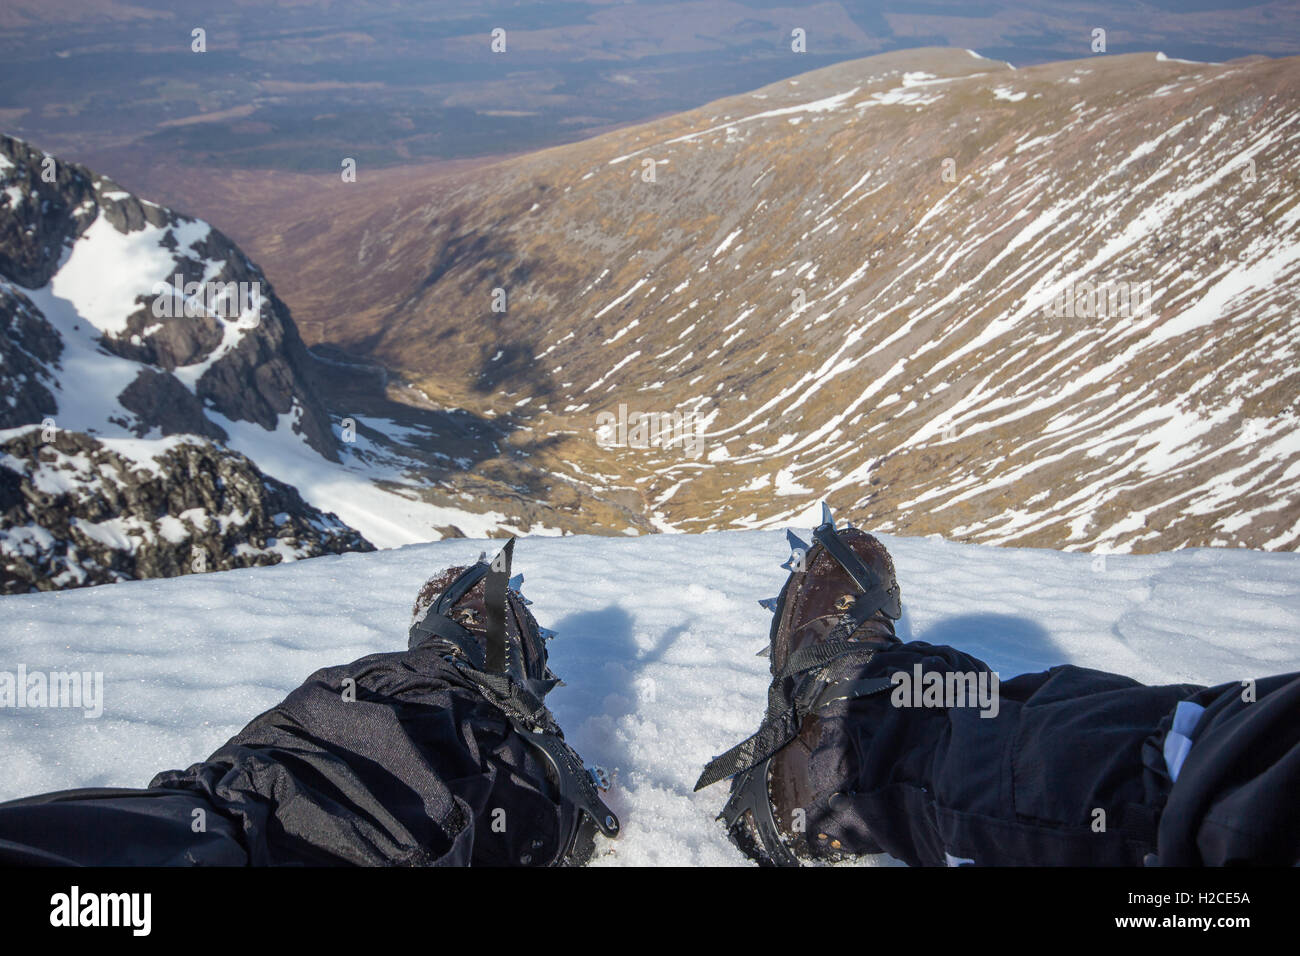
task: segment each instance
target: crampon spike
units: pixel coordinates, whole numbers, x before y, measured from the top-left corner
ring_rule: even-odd
[[[791,530],[787,529],[786,534],[788,543],[792,550],[798,550],[806,553],[811,547]]]
[[[827,503],[824,500],[821,504],[822,514],[822,525],[829,525],[833,530],[835,522],[834,517]]]
[[[491,673],[499,673],[505,671],[509,654],[507,646],[506,615],[507,583],[511,574],[511,567],[515,538],[511,537],[493,559],[485,576],[484,599],[486,620],[485,647],[485,670]]]
[[[491,560],[490,566],[493,573],[504,575],[508,587],[511,576],[511,566],[513,558],[513,551],[516,538],[512,536]],[[486,561],[486,553],[485,551],[479,561]],[[517,576],[522,580],[522,574]]]
[[[516,574],[509,579],[508,586],[511,590],[518,592],[521,591],[524,581],[524,577],[523,572]]]
[[[775,613],[779,599],[778,597],[771,597],[773,598],[763,599],[758,602],[760,606],[771,613]]]

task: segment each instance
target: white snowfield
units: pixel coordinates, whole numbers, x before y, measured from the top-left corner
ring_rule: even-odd
[[[373,553],[315,558],[284,565],[0,599],[0,671],[99,671],[104,675],[103,714],[94,720],[73,709],[0,708],[0,799],[81,786],[144,786],[155,772],[201,761],[256,714],[273,705],[317,668],[405,646],[411,598],[425,577],[448,565],[469,562],[501,542],[456,539]],[[779,591],[787,548],[780,532],[749,531],[627,538],[529,538],[517,544],[515,565],[539,622],[560,632],[550,645],[552,668],[568,682],[547,700],[584,760],[607,767],[615,783],[607,798],[624,823],[620,839],[601,842],[597,865],[745,864],[714,819],[726,797],[725,783],[693,795],[691,788],[705,762],[756,730],[768,685],[767,660],[754,655],[766,643],[770,617],[756,602]],[[1147,556],[1097,556],[885,536],[896,561],[904,599],[902,636],[961,647],[988,661],[1004,678],[1066,662],[1123,672],[1145,682],[1224,682],[1300,669],[1300,554],[1196,549]]]

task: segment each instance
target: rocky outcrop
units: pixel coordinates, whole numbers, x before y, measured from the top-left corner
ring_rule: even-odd
[[[79,165],[58,160],[14,138],[0,135],[0,277],[25,289],[43,288],[55,277],[69,252],[99,220],[124,237],[150,229],[158,234],[158,260],[169,255],[171,266],[141,279],[131,314],[118,317],[112,330],[101,330],[101,346],[108,352],[165,374],[197,365],[203,371],[190,386],[146,372],[132,384],[130,396],[115,397],[138,416],[132,430],[142,434],[157,426],[165,435],[174,430],[170,412],[156,418],[151,412],[165,409],[179,387],[191,392],[198,402],[185,402],[191,432],[217,437],[225,433],[213,422],[195,422],[193,412],[205,406],[229,419],[254,422],[269,430],[277,427],[279,417],[298,407],[293,426],[324,458],[338,460],[329,418],[307,372],[312,361],[286,309],[261,271],[224,235],[207,225],[137,197]],[[173,284],[202,283],[204,289],[255,289],[254,308],[244,316],[215,315],[198,310],[156,308],[158,282]],[[154,385],[164,390],[150,400],[141,390]],[[25,424],[12,411],[10,424]],[[24,405],[35,407],[40,402],[35,397]]]
[[[263,473],[251,460],[220,445],[230,437],[217,419],[253,422],[275,431],[286,413],[305,441],[328,460],[338,460],[329,416],[310,382],[310,358],[285,308],[259,270],[219,231],[130,194],[84,168],[54,159],[16,139],[0,136],[0,558],[0,593],[12,594],[259,565],[373,547],[359,532],[305,502],[296,489]]]
[[[157,443],[154,458],[131,458],[122,447],[81,434],[32,428],[10,433],[0,443],[0,593],[13,594],[264,565],[332,553],[375,550],[367,540],[333,515],[308,506],[294,488],[265,475],[247,458],[200,438],[186,437]]]
[[[81,234],[97,216],[93,178],[85,169],[74,164],[63,163],[17,139],[0,134],[0,274],[27,288],[38,288],[48,283],[59,267],[61,254],[67,242]]]
[[[50,368],[56,366],[63,345],[58,335],[26,296],[14,290],[0,287],[0,397],[0,430],[40,421],[57,412],[57,404],[50,390],[53,380]]]
[[[186,389],[173,376],[148,368],[142,368],[138,376],[118,397],[120,403],[136,415],[140,423],[135,426],[136,433],[142,436],[149,430],[143,423],[161,430],[162,435],[189,434],[201,435],[224,442],[229,437],[224,430],[210,421],[204,414],[201,400]]]

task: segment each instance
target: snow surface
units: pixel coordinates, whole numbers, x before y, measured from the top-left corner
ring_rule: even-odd
[[[149,224],[133,232],[122,232],[100,214],[72,245],[48,287],[53,295],[68,302],[82,318],[104,334],[118,335],[126,331],[128,318],[140,308],[136,298],[153,290],[157,283],[170,281],[177,268],[177,255],[191,255],[192,246],[208,237],[212,227],[198,220],[182,220],[174,225],[159,227]],[[208,263],[204,280],[216,275],[214,264]],[[175,253],[163,244],[169,237],[177,243]],[[103,200],[116,194],[103,194]]]
[[[232,420],[209,408],[206,415],[228,432],[229,439],[224,445],[249,457],[265,473],[294,486],[309,504],[334,514],[381,549],[431,540],[439,535],[437,527],[455,525],[467,536],[482,537],[499,529],[514,534],[525,530],[511,525],[509,516],[494,511],[479,512],[430,504],[417,497],[418,482],[406,474],[407,461],[358,435],[353,443],[340,443],[341,464],[327,461],[294,430],[294,419],[302,410],[296,405],[293,411],[278,416],[276,430],[267,430],[257,423]],[[559,530],[537,525],[527,529],[532,534],[560,534]],[[383,419],[370,419],[376,430],[387,431],[389,423]],[[409,490],[406,494],[376,484],[382,480]],[[410,431],[399,427],[396,432],[398,441]],[[366,451],[370,458],[362,460],[357,451]]]
[[[447,565],[468,562],[500,543],[457,539],[374,553],[323,557],[282,565],[0,599],[0,670],[90,670],[104,673],[104,714],[91,720],[74,710],[0,709],[0,799],[77,786],[144,786],[155,772],[202,760],[258,713],[273,705],[317,668],[404,646],[410,603],[422,580]],[[767,660],[754,655],[766,642],[770,616],[755,603],[778,592],[787,548],[779,531],[616,538],[528,538],[517,545],[515,562],[540,623],[560,632],[550,646],[552,667],[567,681],[547,701],[584,759],[610,769],[615,784],[608,798],[625,826],[620,840],[602,843],[598,865],[744,864],[714,819],[725,799],[725,784],[692,795],[691,788],[704,762],[756,730],[768,685]],[[902,636],[959,646],[986,660],[1005,677],[1066,662],[1123,672],[1145,682],[1220,682],[1300,669],[1300,555],[1207,548],[1144,556],[1098,556],[883,536],[895,557],[904,596]]]

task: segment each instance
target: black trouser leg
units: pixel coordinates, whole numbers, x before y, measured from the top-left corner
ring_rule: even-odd
[[[72,790],[0,805],[0,863],[271,865],[314,864],[406,865],[546,863],[559,854],[574,808],[561,802],[535,750],[523,741],[500,710],[486,701],[436,649],[425,647],[399,653],[379,654],[317,672],[281,703],[258,717],[202,764],[157,775],[146,790]]]
[[[809,769],[820,793],[815,826],[849,850],[868,851],[873,843],[910,864],[1139,865],[1155,847],[1157,818],[1171,786],[1160,751],[1161,726],[1177,703],[1202,689],[1192,685],[1149,687],[1125,677],[1072,666],[1065,666],[999,683],[995,709],[968,699],[965,706],[901,706],[918,700],[900,680],[895,691],[836,705],[823,715],[823,730]],[[882,649],[853,676],[867,678],[906,674],[911,686],[919,675],[988,675],[987,664],[950,647],[913,642]]]

